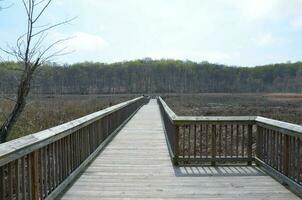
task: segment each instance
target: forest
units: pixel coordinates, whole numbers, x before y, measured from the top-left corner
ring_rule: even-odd
[[[249,67],[229,66],[204,62],[198,63],[189,61],[171,60],[166,59],[162,60],[143,59],[139,60],[120,62],[110,64],[86,62],[67,65],[61,65],[53,63],[48,64],[41,67],[36,71],[31,87],[31,94],[118,94],[129,93],[133,94],[142,93],[202,93],[206,92],[215,93],[224,92],[228,93],[269,92],[302,92],[302,62],[274,64],[262,66]],[[21,67],[18,63],[12,62],[2,62],[0,65],[0,91],[6,94],[15,93],[19,77],[21,74]]]

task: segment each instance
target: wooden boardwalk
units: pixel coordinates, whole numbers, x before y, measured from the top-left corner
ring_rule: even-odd
[[[159,108],[155,100],[151,100],[150,103],[142,107],[138,112],[118,134],[113,140],[76,181],[62,194],[61,199],[70,200],[79,199],[83,200],[96,199],[239,199],[300,199],[269,176],[265,175],[259,170],[253,167],[184,167],[178,168],[172,166],[167,147]]]

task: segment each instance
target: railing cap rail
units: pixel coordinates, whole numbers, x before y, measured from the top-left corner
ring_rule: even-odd
[[[169,118],[174,121],[177,117],[177,116],[174,112],[166,103],[160,96],[158,98],[167,114],[168,114]]]
[[[177,123],[184,122],[253,122],[256,118],[256,116],[177,116],[175,120],[173,120]]]
[[[263,117],[259,116],[177,116],[170,108],[166,103],[160,96],[159,99],[170,119],[176,124],[188,123],[201,122],[244,122],[251,123],[252,121],[252,124],[256,123],[267,128],[270,128],[283,133],[299,137],[302,137],[302,126],[300,125],[290,123],[276,120]]]
[[[277,131],[283,132],[287,134],[296,136],[301,137],[302,137],[302,126],[300,125],[290,123],[277,120],[266,118],[265,117],[257,116],[255,120],[257,124],[261,125],[267,128],[273,128]]]
[[[19,138],[2,144],[0,144],[0,167],[7,163],[18,158],[23,156],[35,150],[47,145],[64,137],[76,131],[81,128],[90,124],[97,120],[102,118],[112,113],[133,103],[144,98],[143,96],[124,102],[118,104],[96,112],[74,120],[39,132]]]

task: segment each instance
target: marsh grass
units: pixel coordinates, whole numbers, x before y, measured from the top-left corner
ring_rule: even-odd
[[[195,116],[262,116],[274,119],[297,124],[302,124],[302,94],[290,93],[260,93],[236,94],[214,93],[207,93],[203,94],[181,95],[167,95],[163,97],[168,104],[178,115]]]
[[[62,96],[31,96],[28,101],[27,105],[24,111],[21,115],[18,121],[14,127],[8,139],[11,140],[55,126],[59,125],[72,120],[103,109],[115,104],[134,98],[134,96],[128,95],[107,96],[95,95],[66,95]],[[7,99],[2,98],[0,101],[0,122],[2,122],[8,114],[11,109],[13,105],[13,102]]]

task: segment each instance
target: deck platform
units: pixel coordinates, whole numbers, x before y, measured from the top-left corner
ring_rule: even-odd
[[[142,107],[117,135],[104,150],[88,167],[74,183],[62,194],[60,198],[66,200],[75,200],[79,199],[83,200],[98,199],[221,199],[241,199],[266,199],[281,199],[288,200],[301,199],[270,177],[255,167],[174,167],[171,162],[169,155],[159,108],[155,100],[151,100],[148,104]]]

